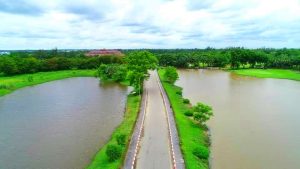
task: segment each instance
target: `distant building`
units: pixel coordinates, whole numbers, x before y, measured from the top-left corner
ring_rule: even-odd
[[[116,56],[124,56],[124,54],[117,50],[109,49],[102,49],[98,50],[94,50],[87,52],[89,53],[84,54],[89,57],[100,56],[107,56],[111,55]]]

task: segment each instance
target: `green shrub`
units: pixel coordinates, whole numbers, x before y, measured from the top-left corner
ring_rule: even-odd
[[[8,89],[8,85],[4,84],[0,84],[0,89]]]
[[[107,155],[110,162],[112,162],[120,158],[122,153],[122,150],[120,146],[119,145],[111,144],[112,145],[108,145],[106,149],[106,155]]]
[[[116,136],[116,140],[118,144],[119,145],[124,146],[126,142],[126,135],[124,134],[119,134]]]
[[[184,114],[184,115],[189,116],[193,116],[193,112],[191,110],[187,110]]]
[[[210,119],[211,116],[213,116],[212,108],[209,106],[201,103],[197,103],[193,108],[194,114],[194,120],[195,120],[201,123],[205,123],[206,121]]]
[[[198,146],[200,147],[196,147],[193,151],[193,154],[200,159],[208,159],[209,157],[209,150],[208,148],[203,146]]]
[[[33,82],[33,77],[32,76],[28,76],[28,82]]]
[[[181,96],[182,96],[182,91],[177,91],[176,94],[177,94]]]
[[[188,99],[183,99],[183,103],[188,104],[190,103],[190,100]]]

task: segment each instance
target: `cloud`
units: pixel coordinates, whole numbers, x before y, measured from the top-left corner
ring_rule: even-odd
[[[142,0],[57,0],[48,1],[26,0],[6,1],[0,0],[0,48],[5,49],[42,48],[143,48],[203,48],[207,46],[220,47],[236,46],[255,47],[299,47],[300,31],[300,0],[295,0],[242,0],[205,0],[201,1],[191,0],[154,0],[150,1]]]
[[[38,6],[34,5],[34,3],[30,3],[30,1],[22,0],[16,0],[12,1],[4,0],[0,0],[0,12],[10,13],[13,14],[17,14],[30,15],[34,16],[42,14],[44,12],[43,9]]]

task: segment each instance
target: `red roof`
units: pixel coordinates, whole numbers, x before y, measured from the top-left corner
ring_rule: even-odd
[[[110,50],[106,49],[103,49],[99,50],[93,50],[87,53],[86,52],[86,56],[104,56],[111,55],[120,56],[124,56],[124,54],[117,50],[109,49]]]

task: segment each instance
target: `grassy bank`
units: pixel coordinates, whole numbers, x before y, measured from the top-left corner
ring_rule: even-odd
[[[42,72],[31,74],[27,74],[12,76],[1,76],[0,79],[0,96],[10,93],[13,91],[23,87],[30,86],[47,82],[51,81],[56,80],[73,77],[88,77],[95,76],[96,71],[94,70],[68,70],[64,71],[43,72]]]
[[[183,89],[179,87],[166,82],[163,75],[165,70],[159,70],[159,75],[162,81],[163,86],[167,93],[173,109],[175,116],[176,123],[180,139],[181,145],[180,145],[182,150],[187,169],[208,169],[208,160],[200,159],[193,154],[193,152],[196,148],[203,147],[208,147],[208,137],[203,129],[191,119],[183,114],[190,109],[191,109],[189,105],[183,103],[183,97],[179,94]]]
[[[236,74],[248,76],[252,76],[260,78],[272,78],[285,79],[296,80],[300,81],[300,72],[291,70],[275,69],[241,69],[239,70],[232,70],[232,72],[236,73]]]
[[[88,169],[116,169],[120,168],[123,163],[126,153],[128,145],[130,141],[131,135],[133,131],[135,123],[137,118],[140,105],[141,98],[142,97],[138,96],[129,95],[127,101],[126,111],[125,112],[124,119],[117,129],[116,129],[112,135],[110,140],[106,143],[96,155],[93,160],[91,164],[86,168]],[[127,137],[125,144],[125,145],[122,149],[122,154],[121,158],[113,162],[109,162],[108,158],[105,151],[106,151],[107,146],[113,144],[117,144],[116,137],[116,136],[120,134],[125,134]]]

